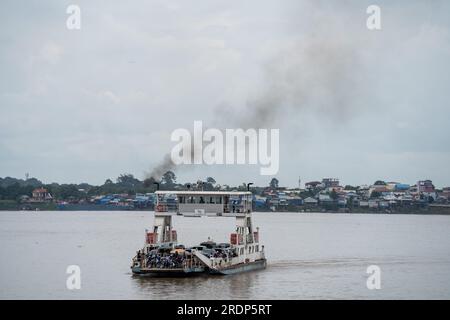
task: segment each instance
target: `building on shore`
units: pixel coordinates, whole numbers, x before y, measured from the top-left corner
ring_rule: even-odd
[[[428,193],[435,192],[435,188],[431,180],[423,180],[417,182],[417,191],[421,193],[424,192]]]
[[[339,179],[335,178],[323,178],[322,180],[322,184],[323,188],[327,189],[328,188],[335,188],[339,187]]]
[[[442,194],[441,192],[442,197],[443,197],[448,201],[450,201],[450,187],[444,187],[442,190]]]
[[[308,190],[313,190],[322,184],[321,183],[320,181],[311,181],[306,183],[305,184],[305,189]]]
[[[52,201],[53,199],[53,198],[47,189],[40,187],[42,188],[37,188],[32,191],[32,198],[28,200],[30,201],[33,202],[41,202]]]
[[[437,197],[437,193],[433,184],[431,180],[421,180],[423,181],[418,181],[416,185],[417,189],[417,191],[422,197],[426,197],[431,198],[435,201]]]
[[[312,197],[308,197],[303,200],[303,203],[308,206],[317,206],[318,204],[318,200]]]

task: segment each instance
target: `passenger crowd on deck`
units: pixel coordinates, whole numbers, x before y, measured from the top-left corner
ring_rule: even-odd
[[[186,258],[185,254],[179,254],[176,252],[174,253],[165,254],[157,253],[150,253],[147,258],[147,267],[152,268],[181,268],[183,267],[183,263]]]
[[[138,261],[145,260],[145,264],[147,268],[183,268],[186,260],[192,258],[192,249],[199,250],[204,255],[209,258],[219,258],[227,260],[237,256],[237,253],[232,249],[228,247],[217,247],[214,243],[213,245],[193,247],[193,248],[186,249],[181,244],[172,250],[168,249],[154,248],[154,249],[145,254],[140,251],[138,252],[136,257]]]

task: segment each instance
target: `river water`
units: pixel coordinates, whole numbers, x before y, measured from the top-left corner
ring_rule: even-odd
[[[149,228],[153,220],[153,212],[0,212],[0,299],[409,299],[450,299],[450,216],[308,213],[254,213],[254,225],[260,227],[260,240],[265,246],[268,265],[267,270],[226,276],[167,279],[132,277],[129,266],[131,257],[143,245],[145,228]],[[174,225],[178,232],[179,242],[188,245],[197,244],[211,236],[216,242],[226,242],[234,228],[234,218],[207,217],[197,218],[174,217]],[[68,265],[79,265],[81,272],[81,290],[69,290],[66,286]],[[381,289],[369,290],[366,284],[369,275],[366,269],[371,265],[379,266]]]

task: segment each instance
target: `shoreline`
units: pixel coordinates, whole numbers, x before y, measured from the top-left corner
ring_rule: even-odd
[[[406,210],[386,212],[388,211],[371,211],[367,210],[349,211],[323,211],[319,210],[313,211],[289,211],[285,210],[281,211],[253,211],[253,213],[263,214],[266,213],[272,213],[281,214],[286,213],[309,214],[334,214],[332,215],[341,214],[350,215],[355,214],[364,215],[368,214],[375,215],[444,215],[442,216],[450,215],[450,208],[446,208],[446,210],[429,210],[425,209],[419,210],[412,210],[408,211]],[[109,210],[99,209],[101,210],[68,210],[48,209],[39,209],[39,208],[32,210],[10,209],[6,209],[0,208],[0,212],[27,212],[31,213],[38,212],[102,212],[126,212],[130,213],[137,212],[154,212],[154,210],[139,209],[129,210],[117,208]]]

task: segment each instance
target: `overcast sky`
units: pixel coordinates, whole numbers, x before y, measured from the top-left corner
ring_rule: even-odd
[[[299,177],[304,182],[329,177],[339,177],[343,184],[369,184],[379,179],[409,183],[431,178],[438,187],[450,186],[450,1],[444,1],[219,1],[114,1],[4,1],[0,4],[0,176],[24,177],[26,171],[45,182],[86,182],[99,184],[126,171],[141,179],[172,149],[171,132],[179,127],[192,130],[194,120],[202,120],[207,127],[238,128],[244,118],[251,127],[254,107],[262,104],[275,109],[263,126],[280,129],[280,169],[277,177],[282,185],[297,186]],[[259,176],[259,166],[243,166],[183,167],[175,171],[180,182],[213,176],[220,183],[238,184],[251,181],[263,185],[273,177]],[[381,31],[371,31],[366,28],[367,8],[371,3],[381,6]],[[66,29],[67,7],[72,3],[81,7],[81,30]]]

